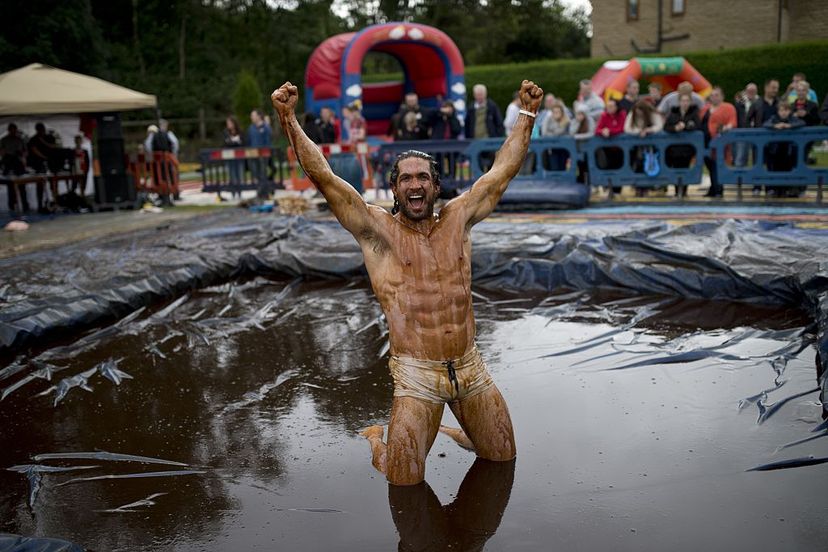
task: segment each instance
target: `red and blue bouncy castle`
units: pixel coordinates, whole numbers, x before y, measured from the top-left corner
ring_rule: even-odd
[[[368,135],[386,135],[391,117],[396,113],[406,93],[416,92],[421,106],[435,109],[442,100],[451,100],[462,121],[466,110],[465,99],[464,64],[459,49],[449,36],[436,28],[421,24],[397,22],[370,26],[358,32],[336,35],[322,42],[310,56],[305,75],[305,109],[318,115],[321,107],[329,107],[341,118],[342,108],[357,100],[362,102],[362,113],[366,120]],[[404,77],[403,82],[362,83],[362,60],[370,52],[380,52],[394,57],[400,64]]]

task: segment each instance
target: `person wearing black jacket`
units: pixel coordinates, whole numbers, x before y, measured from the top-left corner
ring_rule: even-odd
[[[316,119],[315,124],[319,130],[319,135],[320,143],[325,144],[329,144],[337,142],[337,131],[334,113],[329,107],[323,107],[320,111],[320,117]]]
[[[753,103],[748,111],[747,118],[747,126],[750,128],[762,128],[766,121],[776,114],[778,101],[779,80],[771,78],[765,81],[764,88],[764,94],[758,101]]]
[[[431,119],[429,122],[430,130],[430,138],[433,140],[442,140],[457,139],[461,132],[461,127],[459,119],[457,118],[453,103],[448,100],[444,101],[439,110],[433,112]]]
[[[456,115],[455,109],[453,103],[449,100],[444,101],[439,110],[433,112],[429,123],[430,129],[430,139],[435,140],[454,140],[458,138],[462,130],[460,122]],[[435,155],[435,160],[440,171],[448,171],[443,173],[450,178],[455,178],[456,170],[457,154],[437,154]]]
[[[682,94],[679,98],[679,105],[671,109],[664,126],[665,132],[674,133],[697,131],[701,130],[701,124],[698,107],[693,103],[690,95]],[[695,153],[695,148],[686,144],[679,144],[669,147],[666,153],[666,161],[668,166],[674,168],[689,168]],[[676,185],[676,197],[686,197],[687,185]]]
[[[473,87],[473,92],[474,102],[468,111],[465,118],[465,133],[467,138],[471,139],[484,138],[503,137],[505,134],[502,115],[496,103],[487,97],[487,88],[483,84],[478,84]]]
[[[819,112],[819,107],[815,102],[808,99],[808,95],[810,91],[810,84],[803,80],[798,82],[796,86],[796,99],[791,104],[793,114],[804,122],[806,126],[814,126],[819,125],[820,121]]]
[[[795,146],[792,142],[780,141],[770,143],[765,146],[767,171],[783,172],[790,171],[796,166]],[[777,114],[772,116],[763,126],[767,129],[778,131],[784,131],[805,127],[805,122],[792,113],[792,107],[785,102],[781,102],[778,107]],[[783,196],[783,195],[796,196],[804,192],[804,188],[773,186],[768,188],[768,195]]]

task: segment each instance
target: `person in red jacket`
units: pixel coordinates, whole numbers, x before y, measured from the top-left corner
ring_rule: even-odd
[[[624,133],[624,125],[626,118],[626,111],[619,109],[616,99],[609,99],[606,104],[605,111],[601,113],[596,129],[596,135],[607,138]]]
[[[734,105],[723,100],[725,96],[721,87],[715,86],[712,90],[707,103],[701,112],[702,124],[707,140],[711,140],[720,134],[726,132],[738,126],[738,115]],[[711,155],[705,158],[705,163],[710,174],[711,185],[706,195],[708,197],[722,197],[723,189],[718,180],[716,165],[716,151],[711,149]]]
[[[601,113],[596,129],[596,136],[607,138],[623,134],[626,117],[626,112],[618,107],[618,102],[611,98],[607,100],[604,112]],[[624,159],[623,149],[610,146],[596,150],[596,165],[601,169],[619,169],[623,165]],[[621,187],[613,187],[613,193],[621,193]]]

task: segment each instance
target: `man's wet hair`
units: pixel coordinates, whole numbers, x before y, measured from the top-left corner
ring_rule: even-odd
[[[399,163],[403,160],[410,158],[418,158],[428,160],[429,164],[432,181],[436,187],[440,187],[440,172],[435,158],[428,154],[417,150],[408,150],[398,155],[392,168],[390,174],[390,186],[396,186],[399,176]],[[399,210],[398,202],[395,195],[394,205],[392,209],[392,214],[396,214]]]

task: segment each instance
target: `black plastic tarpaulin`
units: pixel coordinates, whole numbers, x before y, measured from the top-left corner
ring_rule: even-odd
[[[828,232],[775,223],[732,221],[708,222],[677,226],[661,223],[588,223],[579,225],[495,220],[478,225],[473,232],[473,275],[477,286],[502,289],[543,291],[561,288],[589,289],[600,288],[628,292],[801,306],[813,314],[817,333],[823,405],[828,392],[825,368],[828,363]],[[365,275],[361,253],[354,239],[334,221],[265,216],[233,211],[175,225],[163,233],[149,231],[68,246],[58,251],[41,252],[2,261],[0,270],[4,284],[0,288],[0,352],[7,354],[106,324],[141,307],[177,297],[189,290],[236,278],[249,276],[327,278]]]
[[[0,533],[0,552],[84,552],[83,548],[70,542],[63,540],[51,538],[24,537],[10,534]]]

